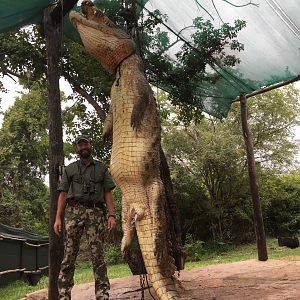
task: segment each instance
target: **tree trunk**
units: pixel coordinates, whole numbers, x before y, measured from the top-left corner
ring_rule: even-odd
[[[163,183],[165,188],[166,200],[165,210],[167,221],[168,226],[167,231],[168,237],[172,244],[172,256],[174,257],[177,270],[181,270],[184,269],[184,260],[185,256],[182,248],[181,231],[180,218],[178,208],[176,201],[174,197],[173,187],[170,175],[169,167],[164,153],[162,148],[160,145],[160,171],[161,179]]]
[[[245,96],[241,96],[240,101],[242,126],[246,149],[247,155],[248,171],[249,175],[250,189],[252,197],[253,206],[254,214],[254,221],[255,229],[258,251],[258,257],[260,261],[266,261],[268,258],[267,252],[265,232],[260,199],[256,173],[254,154],[252,136],[252,134],[249,128],[247,118],[247,101]]]
[[[49,173],[50,195],[49,235],[49,282],[48,299],[54,300],[58,299],[57,281],[63,252],[63,245],[62,238],[60,238],[54,233],[53,226],[55,219],[57,207],[57,201],[58,195],[57,188],[59,176],[59,166],[64,164],[63,146],[61,109],[59,83],[60,73],[59,61],[61,56],[62,30],[62,25],[60,22],[54,25],[50,16],[51,10],[46,8],[44,15],[44,26],[46,39],[47,59],[47,72],[48,94],[48,118],[49,140]]]

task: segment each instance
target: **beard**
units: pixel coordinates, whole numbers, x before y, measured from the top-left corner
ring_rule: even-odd
[[[90,157],[91,155],[91,151],[92,150],[88,149],[84,148],[86,149],[81,149],[79,152],[80,157],[85,159]]]

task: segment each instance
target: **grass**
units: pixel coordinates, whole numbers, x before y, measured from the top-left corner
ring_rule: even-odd
[[[227,263],[242,261],[252,259],[257,259],[258,257],[256,244],[248,244],[246,245],[236,246],[230,250],[220,254],[203,257],[202,261],[192,262],[187,262],[185,266],[186,269],[216,264]],[[279,247],[276,239],[268,239],[267,241],[268,259],[296,260],[300,260],[300,248],[291,249],[284,247]]]
[[[219,254],[206,255],[201,261],[193,262],[187,262],[185,268],[188,269],[215,264],[235,262],[251,259],[257,259],[257,253],[256,244],[249,244],[232,248],[232,249],[223,253]],[[0,300],[18,300],[22,298],[27,294],[42,289],[47,288],[48,281],[48,277],[43,277],[36,286],[29,286],[27,283],[20,281],[15,282],[4,287],[0,288]],[[278,247],[277,240],[275,239],[268,239],[267,241],[268,253],[269,259],[296,260],[300,260],[300,248],[293,249],[289,249],[285,247]],[[87,262],[85,263],[79,263],[76,269],[75,276],[75,284],[90,282],[94,281],[91,264]],[[126,264],[121,264],[119,265],[113,265],[108,267],[108,274],[110,279],[123,277],[132,275],[129,268]]]
[[[0,287],[0,300],[18,300],[24,297],[28,294],[35,291],[47,288],[48,284],[48,277],[45,276],[44,275],[36,286],[30,286],[25,282],[20,280],[10,284],[4,287]],[[89,282],[93,282],[94,280],[91,263],[87,262],[83,263],[80,263],[77,265],[74,278],[75,284],[85,283]],[[132,275],[128,266],[124,264],[114,265],[108,267],[108,275],[110,279],[123,277]]]

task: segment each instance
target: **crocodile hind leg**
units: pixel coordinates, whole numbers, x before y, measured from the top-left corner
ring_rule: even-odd
[[[146,201],[145,200],[140,203],[133,201],[134,198],[135,200],[135,194],[137,194],[133,192],[130,194],[127,191],[126,194],[127,196],[128,194],[132,197],[124,196],[124,194],[123,193],[122,200],[122,224],[123,236],[121,244],[121,251],[124,255],[125,253],[130,247],[132,243],[134,236],[135,232],[134,228],[136,224],[137,220],[139,220],[143,218],[146,210],[145,205],[141,204]],[[141,197],[138,198],[141,200]]]
[[[128,202],[124,196],[123,194],[122,199],[122,226],[123,236],[121,244],[121,251],[124,256],[125,253],[130,247],[132,243],[134,234],[134,230],[132,226],[132,222],[130,214],[130,207]]]
[[[174,264],[174,260],[169,253],[169,249],[166,237],[166,229],[164,209],[164,190],[162,182],[159,180],[154,180],[148,185],[147,192],[147,197],[149,202],[150,210],[146,211],[144,217],[136,222],[136,229],[145,265],[153,286],[160,300],[175,300],[180,299],[179,295],[176,289],[177,280],[173,276],[176,268]]]

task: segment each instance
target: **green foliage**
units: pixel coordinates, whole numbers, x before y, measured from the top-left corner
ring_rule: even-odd
[[[188,234],[185,241],[183,248],[186,255],[185,261],[188,262],[204,261],[216,256],[223,255],[233,249],[232,245],[230,243],[226,243],[221,241],[211,240],[206,241],[206,242],[200,240],[196,240],[191,236],[193,235]]]
[[[209,202],[208,195],[204,187],[195,176],[187,172],[185,168],[180,165],[170,165],[171,169],[171,178],[173,183],[174,195],[177,201],[178,208],[180,212],[181,228],[183,241],[188,234],[195,236],[198,240],[206,240],[210,238],[210,232],[207,230],[203,230],[203,228],[209,228],[209,222],[207,217],[208,205]]]
[[[21,97],[16,99],[15,103],[4,115],[4,119],[0,134],[1,143],[0,148],[1,157],[0,162],[0,221],[8,225],[23,227],[31,231],[45,234],[47,231],[48,205],[49,193],[48,188],[44,185],[43,180],[47,170],[48,148],[47,119],[45,95],[45,91],[40,85],[36,84],[28,94],[24,93]]]
[[[257,161],[263,164],[264,168],[277,169],[278,173],[283,169],[293,166],[294,162],[294,154],[296,149],[295,144],[292,138],[294,137],[294,127],[299,125],[300,107],[299,99],[300,91],[292,85],[289,85],[281,89],[277,89],[257,97],[249,102],[249,121],[253,134],[253,140],[256,151]]]
[[[105,262],[109,265],[114,265],[119,264],[123,262],[123,257],[122,259],[120,247],[119,245],[114,245],[110,244],[105,247]]]
[[[236,20],[234,25],[224,24],[217,30],[210,21],[206,21],[200,17],[195,19],[193,28],[194,32],[191,36],[192,41],[188,44],[184,42],[176,54],[175,52],[176,62],[166,51],[176,44],[171,44],[167,34],[160,29],[159,22],[164,22],[167,16],[153,15],[149,16],[157,20],[157,22],[143,23],[143,34],[141,39],[142,47],[145,58],[146,71],[149,79],[153,84],[162,88],[169,92],[172,103],[180,106],[184,112],[182,115],[187,117],[192,110],[201,111],[202,109],[199,103],[199,87],[204,82],[214,83],[220,77],[207,72],[208,66],[215,67],[216,65],[225,68],[232,67],[236,65],[241,61],[233,55],[229,55],[225,50],[228,46],[231,50],[238,52],[243,50],[243,44],[239,43],[237,39],[237,33],[243,29],[246,25],[245,21]],[[193,115],[188,118],[189,122]]]
[[[248,174],[243,140],[241,132],[239,110],[233,110],[227,119],[222,122],[212,118],[198,121],[187,126],[179,122],[174,109],[163,122],[163,145],[169,164],[175,192],[181,214],[183,240],[189,232],[196,239],[204,241],[211,240],[220,241],[226,243],[245,243],[254,240],[252,199],[249,190]],[[299,225],[298,194],[297,185],[278,184],[275,179],[279,181],[278,172],[285,172],[294,158],[296,146],[291,140],[293,126],[298,124],[299,105],[297,99],[298,91],[292,87],[288,87],[280,91],[272,92],[251,100],[250,105],[249,123],[253,132],[257,165],[257,170],[262,189],[262,205],[264,214],[267,218],[267,229],[270,234],[278,234],[279,230],[284,230],[288,233],[295,233]],[[268,176],[272,176],[273,180],[268,180]]]
[[[186,261],[190,262],[191,261],[197,261],[201,260],[204,251],[203,246],[204,242],[203,242],[199,240],[194,240],[192,236],[193,235],[188,234],[186,238],[185,243],[183,247],[184,251],[186,255]]]
[[[32,26],[27,28],[16,31],[4,33],[0,33],[0,69],[2,74],[17,75],[25,86],[30,86],[31,83],[45,79],[46,63],[46,59],[45,44],[41,37],[37,32],[36,27]]]
[[[23,179],[28,175],[42,176],[46,172],[45,163],[47,160],[48,138],[46,131],[47,124],[46,103],[43,92],[38,86],[35,86],[29,94],[24,94],[21,98],[17,98],[13,107],[8,110],[4,115],[4,120],[0,135],[2,143],[1,158],[0,162],[3,167],[5,163],[7,167],[19,167]],[[13,165],[11,162],[12,156],[15,162]],[[18,180],[21,178],[15,178]]]
[[[224,50],[227,45],[230,49],[239,51],[243,50],[243,45],[236,40],[233,39],[237,37],[237,33],[247,25],[245,21],[236,20],[234,26],[227,23],[225,23],[218,29],[214,27],[210,20],[205,21],[203,18],[199,17],[193,21],[196,31],[191,37],[193,42],[194,47],[193,49],[187,44],[183,45],[182,50],[177,55],[181,63],[188,67],[187,71],[195,71],[185,73],[189,76],[193,76],[197,72],[205,72],[205,64],[213,64],[217,61],[222,61],[227,55]],[[230,62],[229,66],[233,66],[240,62],[235,56],[230,56]],[[199,57],[203,58],[199,67]],[[224,63],[227,63],[226,59]]]
[[[300,232],[300,175],[298,171],[294,173],[289,174],[279,177],[269,177],[262,190],[262,197],[265,202],[265,222],[266,228],[271,235],[276,237],[281,236],[297,236]]]
[[[243,153],[238,146],[238,141],[228,125],[224,123],[211,122],[204,119],[197,125],[192,125],[186,128],[182,126],[170,127],[163,137],[163,144],[170,162],[170,167],[176,195],[182,195],[178,198],[184,200],[179,202],[182,213],[183,225],[183,229],[189,228],[189,230],[197,239],[206,240],[212,238],[218,240],[230,240],[237,239],[241,241],[239,229],[243,225],[248,226],[251,221],[246,212],[249,206],[249,199],[245,177],[247,176],[246,170],[243,169]],[[238,231],[233,233],[234,228]],[[184,207],[188,209],[181,209]]]

